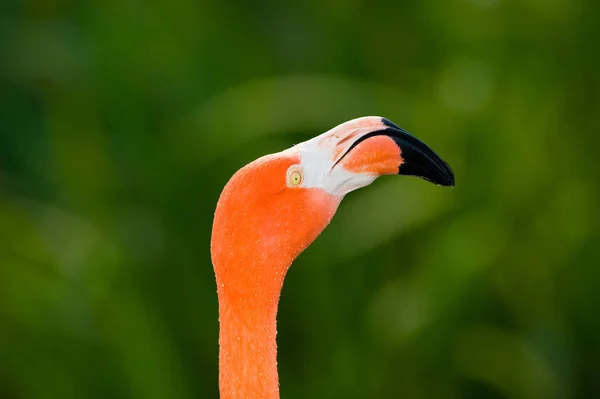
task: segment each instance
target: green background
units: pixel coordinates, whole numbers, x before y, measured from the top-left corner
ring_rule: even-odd
[[[217,291],[208,249],[214,207],[225,181],[240,167],[263,154],[279,151],[323,132],[350,118],[382,114],[425,141],[454,168],[456,189],[441,188],[413,178],[383,177],[366,189],[348,194],[328,230],[292,265],[283,290],[278,325],[280,379],[282,398],[600,398],[599,128],[600,2],[590,0],[307,1],[288,3],[271,1],[149,0],[3,0],[0,12],[0,399],[59,398],[217,398]]]

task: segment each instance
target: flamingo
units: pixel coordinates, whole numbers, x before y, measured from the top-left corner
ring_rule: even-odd
[[[280,294],[286,273],[295,258],[308,247],[330,222],[343,198],[347,193],[370,184],[379,176],[391,174],[412,175],[442,186],[454,186],[454,175],[450,166],[425,144],[387,119],[380,117],[363,117],[345,122],[318,136],[278,153],[263,156],[238,170],[224,187],[216,207],[211,240],[211,256],[216,277],[219,311],[219,387],[221,399],[279,399],[279,389],[276,354],[276,318]]]

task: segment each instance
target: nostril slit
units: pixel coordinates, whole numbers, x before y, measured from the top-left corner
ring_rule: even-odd
[[[348,135],[341,140],[339,141],[337,145],[342,145],[350,140],[350,139],[354,137],[354,134],[349,134],[351,135]]]

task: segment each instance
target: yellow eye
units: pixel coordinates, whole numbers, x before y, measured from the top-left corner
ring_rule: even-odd
[[[301,171],[296,168],[290,168],[287,175],[287,182],[290,187],[297,187],[301,185],[303,181],[303,175]]]

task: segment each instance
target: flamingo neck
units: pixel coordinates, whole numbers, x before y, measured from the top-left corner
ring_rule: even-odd
[[[237,172],[223,190],[216,209],[211,240],[211,255],[216,278],[219,306],[219,386],[222,399],[279,399],[279,390],[276,351],[276,320],[278,303],[285,275],[292,262],[323,230],[331,220],[342,198],[328,193],[320,189],[291,189],[286,186],[280,187],[273,176],[285,176],[287,168],[300,160],[274,156],[250,165]]]
[[[270,284],[261,286],[257,284],[248,288],[228,287],[222,284],[218,286],[219,302],[219,384],[221,399],[279,399],[279,388],[277,367],[276,330],[276,320],[278,304],[285,271],[270,279]],[[261,275],[256,279],[261,281]]]

